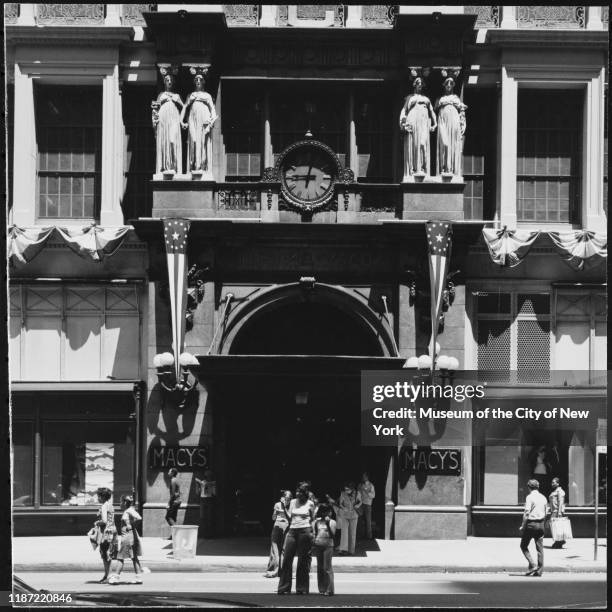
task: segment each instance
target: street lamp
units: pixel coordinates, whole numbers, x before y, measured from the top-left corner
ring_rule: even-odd
[[[179,369],[175,368],[175,359],[173,354],[169,352],[166,352],[155,355],[153,359],[153,365],[157,370],[157,374],[160,385],[165,392],[176,397],[178,407],[183,408],[189,394],[199,382],[189,367],[199,365],[197,358],[190,353],[184,352],[179,355]]]

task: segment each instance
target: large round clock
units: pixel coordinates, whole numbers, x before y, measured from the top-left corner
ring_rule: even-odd
[[[290,146],[281,153],[277,162],[277,167],[281,184],[282,195],[287,203],[303,211],[310,212],[325,205],[333,196],[335,184],[342,168],[338,159],[331,148],[319,141],[309,139],[297,142]]]

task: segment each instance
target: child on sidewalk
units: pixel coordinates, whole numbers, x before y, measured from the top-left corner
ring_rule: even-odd
[[[138,521],[142,520],[140,516],[133,506],[133,496],[122,496],[121,501],[121,507],[123,511],[121,521],[120,544],[116,559],[113,563],[117,571],[111,573],[108,579],[108,584],[117,584],[126,559],[132,559],[134,570],[136,576],[133,582],[137,584],[141,584],[143,571],[138,557],[142,555],[142,548],[139,536],[135,526]]]

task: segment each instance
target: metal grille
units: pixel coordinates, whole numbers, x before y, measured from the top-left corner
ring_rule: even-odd
[[[550,315],[550,294],[520,294],[518,297],[518,311],[519,315]]]
[[[500,6],[492,6],[465,6],[463,11],[467,14],[474,14],[478,16],[475,23],[476,27],[482,28],[493,27],[499,27]]]
[[[155,12],[157,9],[157,4],[121,4],[122,16],[122,21],[124,25],[141,26],[147,25],[142,14],[144,12]]]
[[[223,9],[225,14],[228,25],[235,26],[257,26],[259,21],[259,5],[247,5],[238,4],[234,5],[223,5]]]
[[[546,321],[524,321],[517,321],[517,362],[518,382],[527,383],[548,383],[550,378],[550,323]]]
[[[365,27],[393,27],[398,13],[398,5],[362,5],[362,20]]]
[[[524,28],[584,28],[586,24],[584,6],[517,6],[517,19],[519,27]]]
[[[218,208],[221,210],[259,210],[259,191],[256,189],[224,189],[219,191],[218,198]]]
[[[78,25],[103,24],[105,15],[105,4],[36,4],[37,23],[49,25]]]
[[[510,374],[510,366],[511,336],[510,321],[490,321],[482,320],[478,322],[478,370],[482,373],[484,380],[493,380],[503,382],[508,382]]]

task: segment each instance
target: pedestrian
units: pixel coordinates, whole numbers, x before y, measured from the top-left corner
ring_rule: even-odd
[[[295,499],[291,500],[289,507],[289,522],[283,550],[283,559],[279,574],[278,594],[283,595],[291,592],[292,582],[293,560],[297,553],[296,586],[296,594],[309,594],[309,577],[313,536],[312,526],[314,521],[314,504],[309,498],[309,489],[307,483],[301,481],[296,490]]]
[[[567,530],[563,528],[562,522],[569,523],[569,519],[564,517],[565,509],[565,493],[560,485],[560,481],[558,477],[554,477],[551,482],[552,490],[549,496],[550,522],[553,539],[552,548],[563,548],[566,541],[563,534]],[[564,539],[556,540],[557,536]],[[565,519],[563,522],[559,519]],[[558,529],[561,535],[557,533]]]
[[[214,534],[214,505],[216,494],[216,482],[212,470],[205,470],[203,480],[195,478],[196,482],[199,486],[200,490],[200,527],[204,538],[211,538]]]
[[[111,500],[112,496],[112,491],[104,486],[97,489],[97,498],[100,505],[95,526],[98,532],[97,541],[104,568],[104,576],[97,582],[102,583],[107,582],[110,570],[111,562],[116,552],[117,531],[114,521],[114,508]]]
[[[281,494],[280,500],[274,505],[272,518],[273,522],[271,537],[271,541],[270,554],[266,573],[263,576],[267,578],[273,578],[278,576],[280,567],[282,563],[282,552],[287,528],[289,524],[289,508],[292,494],[290,490],[283,490]]]
[[[328,596],[334,595],[334,576],[332,563],[334,544],[334,536],[336,529],[336,521],[332,519],[332,507],[328,504],[321,504],[318,509],[314,526],[314,535],[313,552],[317,560],[317,575],[318,589],[320,594]]]
[[[170,496],[165,517],[167,522],[171,527],[175,525],[177,521],[178,513],[181,504],[180,485],[177,477],[178,475],[176,468],[171,468],[168,472],[168,476],[170,479],[169,490]],[[166,539],[172,540],[172,536],[171,536]]]
[[[544,556],[543,543],[545,518],[547,514],[547,500],[539,491],[539,482],[535,479],[531,479],[527,482],[527,486],[531,493],[527,494],[522,523],[519,529],[522,533],[520,547],[523,554],[527,560],[529,565],[526,576],[541,577],[543,570]],[[532,539],[535,541],[537,556],[537,567],[534,563],[529,551],[529,545]]]
[[[344,486],[337,503],[329,497],[328,500],[336,509],[339,526],[341,533],[340,543],[338,550],[340,555],[353,555],[355,551],[357,524],[359,515],[358,510],[362,504],[360,493],[357,491],[353,482],[347,481]]]
[[[375,488],[372,482],[370,482],[368,472],[363,472],[361,481],[358,488],[359,493],[361,497],[362,505],[361,507],[362,511],[361,515],[365,524],[366,539],[371,540],[372,538],[372,503],[375,497]]]
[[[120,538],[120,542],[116,558],[112,563],[115,567],[115,571],[111,573],[108,579],[108,584],[117,584],[126,559],[131,559],[133,564],[135,575],[134,583],[141,584],[143,571],[138,557],[142,555],[142,548],[140,538],[135,526],[142,518],[133,506],[134,501],[133,497],[128,495],[121,498],[121,508],[123,511],[121,519]]]

